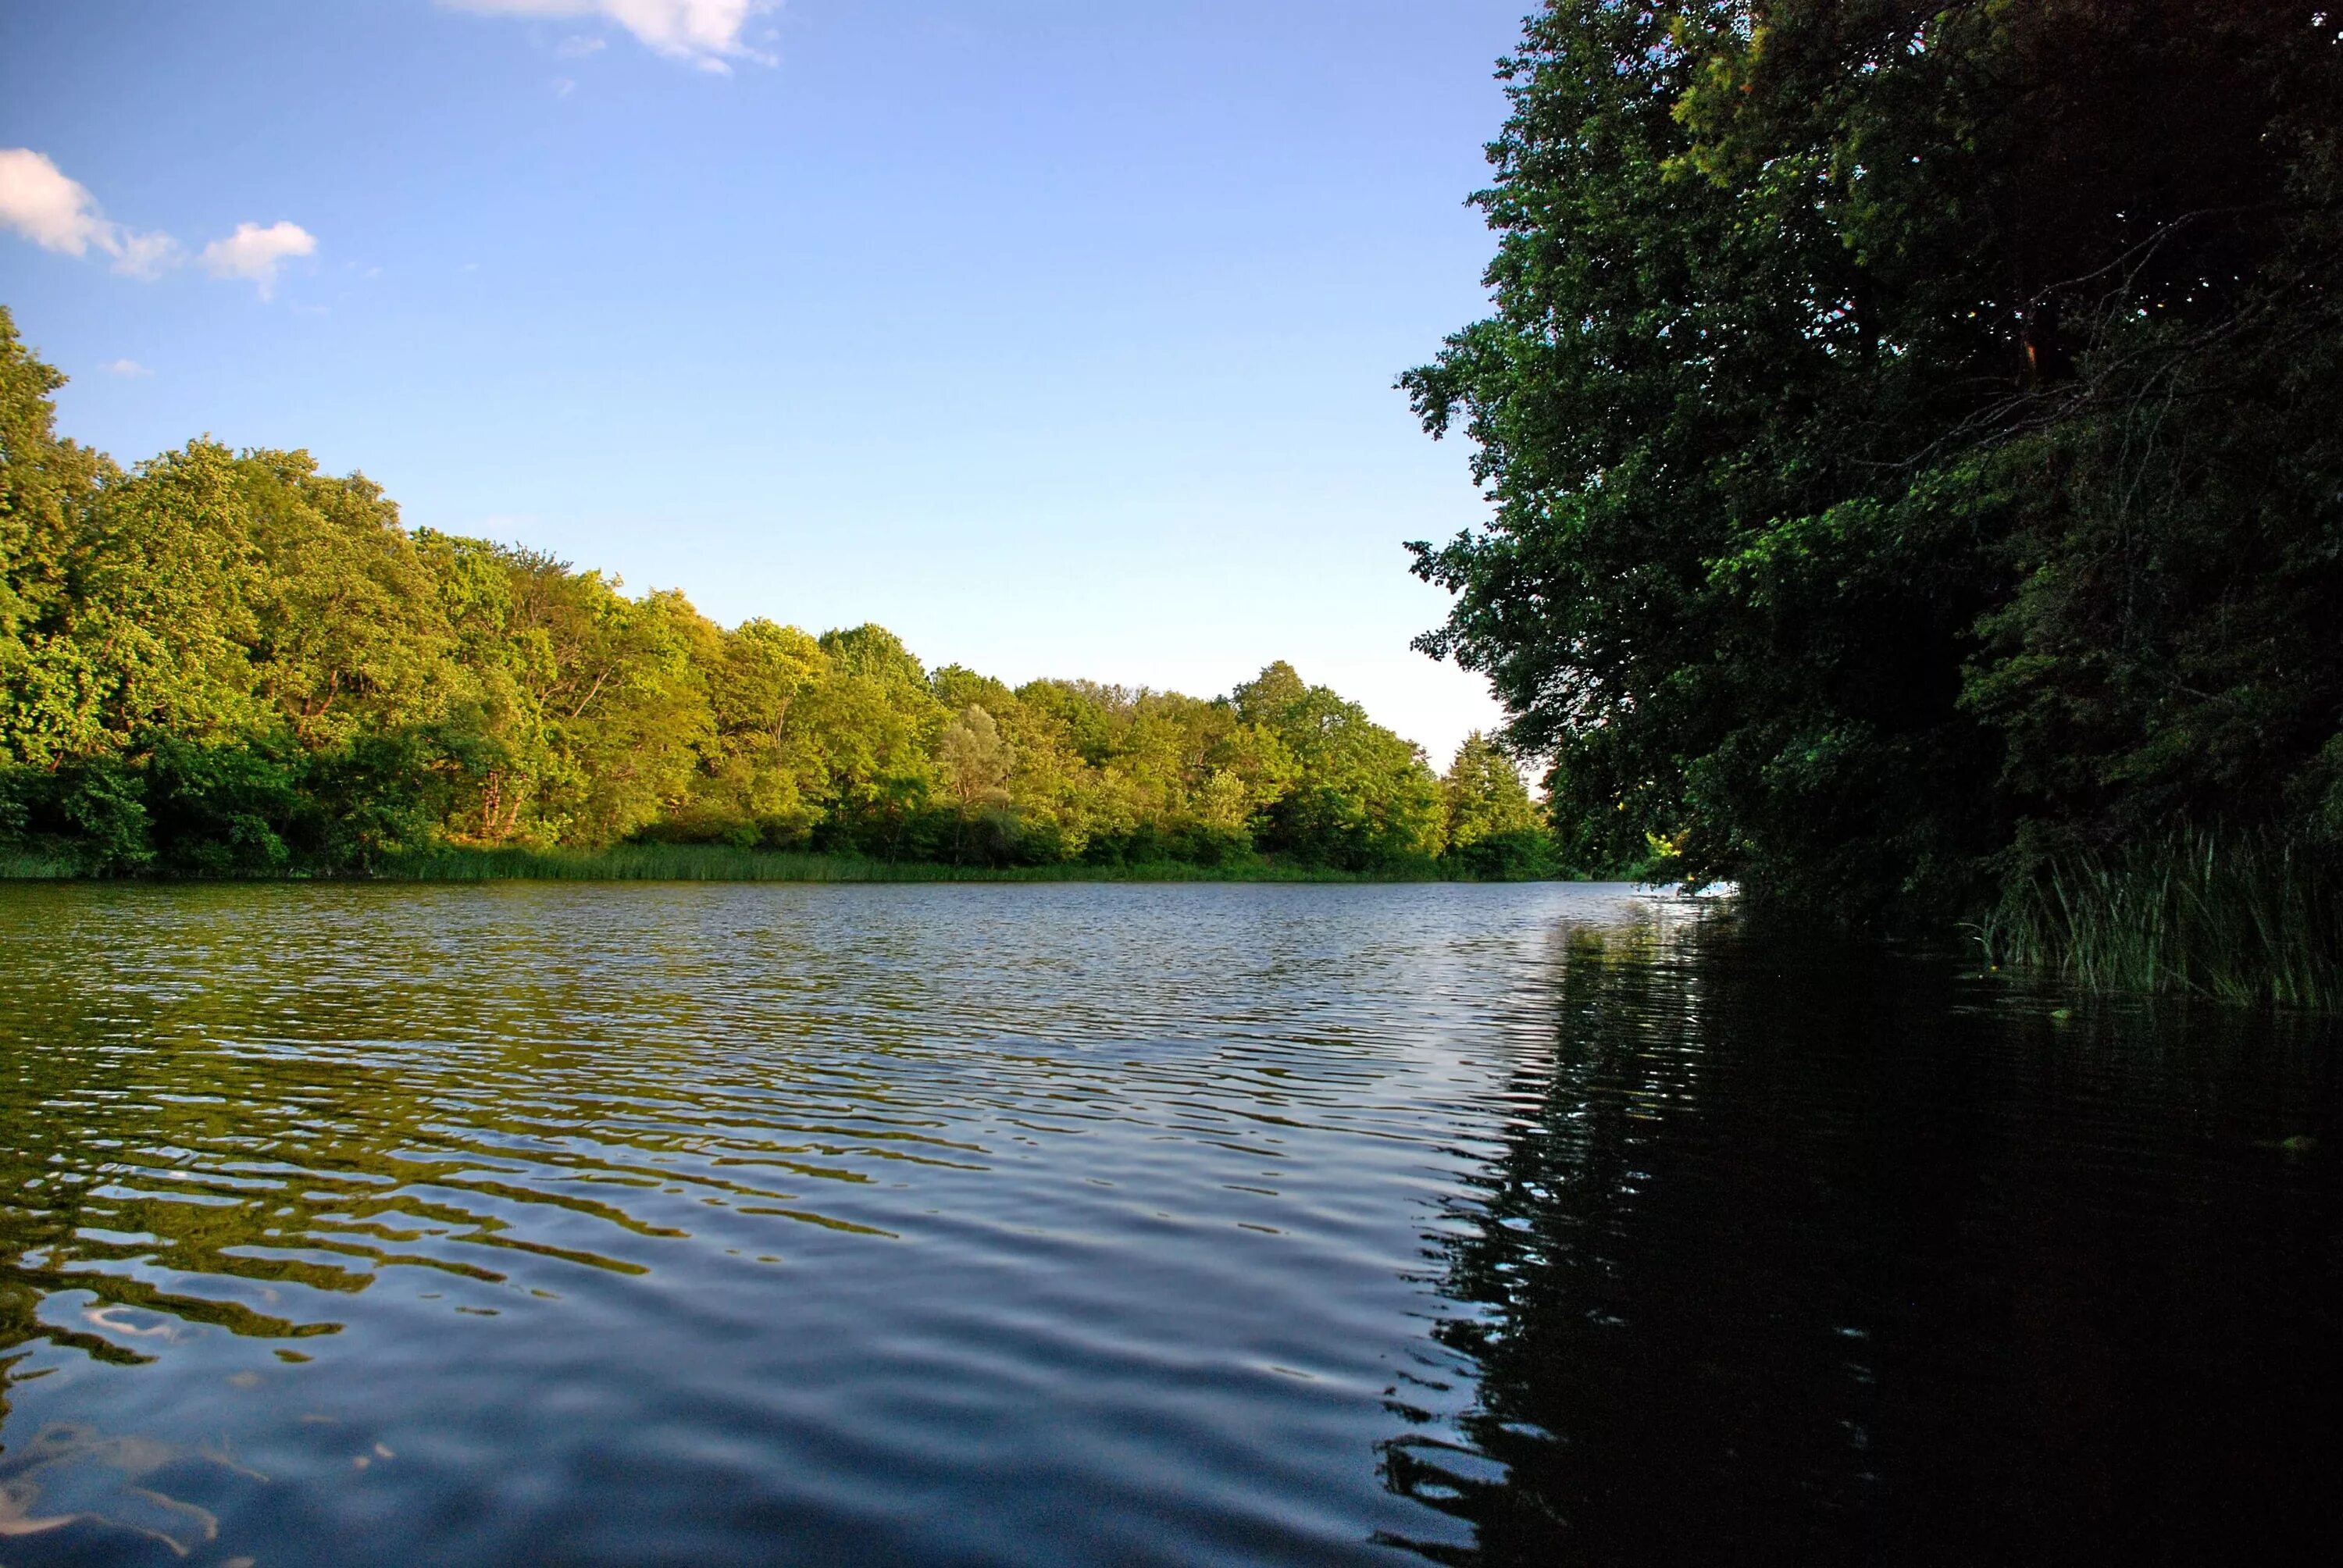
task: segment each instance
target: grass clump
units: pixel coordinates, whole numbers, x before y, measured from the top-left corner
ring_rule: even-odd
[[[67,879],[82,874],[82,867],[68,858],[26,850],[0,849],[0,881]]]
[[[2272,833],[2241,833],[2190,828],[2127,851],[2075,853],[2048,859],[2012,883],[1999,906],[1974,929],[1985,956],[1995,966],[2050,975],[2084,990],[2165,993],[2325,1010],[2343,1010],[2343,897],[2338,897],[2338,855],[2325,845]]]

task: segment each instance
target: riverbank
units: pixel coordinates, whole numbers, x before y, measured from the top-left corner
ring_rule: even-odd
[[[1254,858],[1207,866],[1178,861],[1100,865],[1075,863],[1002,867],[887,859],[853,854],[824,854],[704,845],[620,845],[598,849],[441,847],[393,858],[367,874],[317,879],[430,882],[477,882],[498,880],[818,882],[1248,882],[1389,883],[1480,879],[1430,861],[1371,871],[1353,871]],[[0,857],[0,880],[70,880],[85,874],[72,860],[59,858],[21,854]]]
[[[1004,867],[886,859],[870,856],[741,849],[723,845],[621,845],[599,849],[444,848],[400,858],[379,873],[384,879],[419,881],[551,880],[634,881],[909,882],[1281,881],[1314,882],[1385,882],[1446,880],[1436,865],[1363,873],[1254,859],[1211,866],[1175,861],[1098,865],[1079,862]]]

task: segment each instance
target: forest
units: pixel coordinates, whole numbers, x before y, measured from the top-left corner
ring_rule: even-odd
[[[2087,981],[2343,1000],[2343,11],[2275,0],[1547,0],[1500,71],[1511,101],[1477,204],[1495,236],[1490,310],[1401,380],[1428,431],[1468,439],[1493,513],[1488,526],[1415,546],[1418,573],[1453,593],[1453,614],[1419,646],[1486,674],[1511,712],[1510,744],[1552,759],[1553,816],[1566,856],[1595,861],[1664,839],[1688,879],[1731,879],[1758,903],[1864,922],[1968,922],[1991,956],[2055,963]]]
[[[1439,777],[1418,749],[1281,661],[1218,700],[1066,678],[1009,686],[954,664],[932,668],[875,624],[814,634],[765,619],[720,628],[673,590],[628,596],[615,580],[524,548],[403,528],[395,504],[364,477],[324,475],[305,452],[245,451],[198,440],[127,469],[55,432],[56,371],[36,358],[0,308],[0,856],[92,875],[379,874],[427,849],[590,849],[644,841],[806,850],[977,867],[1301,867],[1356,873],[1521,877],[1552,869],[1544,818],[1509,756],[1475,735]]]

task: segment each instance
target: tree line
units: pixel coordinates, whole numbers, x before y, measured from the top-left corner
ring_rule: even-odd
[[[1256,858],[1360,872],[1412,869],[1489,876],[1540,875],[1552,866],[1544,819],[1510,757],[1479,735],[1436,777],[1420,749],[1281,661],[1216,700],[1064,678],[1009,685],[954,664],[933,669],[875,624],[813,635],[762,618],[719,627],[674,590],[628,596],[614,579],[524,548],[402,527],[396,506],[364,477],[325,475],[305,452],[231,449],[202,439],[127,469],[54,432],[58,373],[35,357],[0,309],[0,843],[101,873],[248,874],[377,871],[424,846],[602,846],[640,840],[716,843],[994,865],[1194,863],[1239,866]]]
[[[1489,311],[1402,380],[1429,431],[1466,436],[1495,511],[1489,526],[1416,546],[1418,572],[1455,594],[1452,615],[1420,645],[1488,675],[1509,709],[1511,742],[1555,759],[1552,795],[1567,853],[1600,860],[1664,838],[1686,879],[1730,878],[1764,899],[1876,916],[2019,912],[2076,938],[2075,900],[2099,900],[2106,931],[2170,928],[2148,970],[2222,927],[2270,956],[2293,940],[2334,944],[2343,792],[2343,9],[2286,0],[1545,0],[1500,72],[1511,101],[1478,204],[1496,236]],[[2285,880],[2286,910],[2251,902]]]

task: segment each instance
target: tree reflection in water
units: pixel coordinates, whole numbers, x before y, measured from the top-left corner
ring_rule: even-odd
[[[1504,1151],[1428,1240],[1447,1314],[1433,1332],[1479,1389],[1456,1442],[1396,1395],[1391,1409],[1416,1429],[1383,1445],[1386,1484],[1472,1526],[1474,1547],[1395,1541],[1437,1561],[1496,1564],[1715,1559],[2000,1561],[2123,1550],[2157,1560],[2329,1543],[2342,1512],[2321,1459],[2343,1382],[2343,1216],[2334,1161],[2286,1137],[2330,1131],[2338,1101],[2334,1026],[2199,1009],[2058,1008],[1914,959],[1800,944],[1800,957],[1715,920],[1559,935],[1553,1057],[1519,1076]]]

